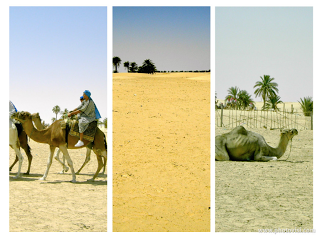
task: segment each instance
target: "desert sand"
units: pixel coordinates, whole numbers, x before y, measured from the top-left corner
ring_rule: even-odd
[[[87,182],[93,175],[97,168],[97,160],[95,154],[92,152],[90,161],[77,177],[77,183],[70,183],[72,177],[70,170],[64,174],[58,174],[62,169],[61,165],[54,159],[46,181],[39,180],[43,175],[46,169],[47,159],[49,155],[49,149],[48,145],[35,142],[30,140],[31,151],[33,158],[30,175],[22,175],[22,178],[15,179],[18,168],[18,163],[10,173],[9,182],[9,232],[16,232],[107,232],[107,177],[106,173],[97,177],[95,182]],[[79,169],[85,158],[86,149],[68,150],[74,165],[75,171]],[[28,159],[23,150],[22,151],[24,158],[21,173],[27,172]],[[15,160],[15,152],[9,147],[10,165]]]
[[[273,232],[276,229],[313,229],[313,130],[299,130],[299,134],[292,139],[292,148],[289,142],[286,153],[278,161],[262,162],[255,162],[215,161],[215,232],[257,232],[261,229],[271,229]],[[279,130],[272,130],[261,128],[246,128],[263,135],[269,145],[275,147],[279,144]],[[229,132],[232,128],[215,127],[215,134],[217,135]]]
[[[210,231],[210,163],[210,73],[158,73],[153,75],[125,73],[113,74],[113,231],[144,231],[148,232],[175,231]]]

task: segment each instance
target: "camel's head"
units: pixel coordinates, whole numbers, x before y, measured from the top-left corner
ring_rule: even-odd
[[[41,120],[39,113],[34,113],[30,116],[32,116],[32,121],[34,122],[38,120],[42,121]]]
[[[11,118],[16,120],[22,123],[30,119],[31,119],[31,114],[28,112],[20,111],[22,112],[16,112],[12,114]]]
[[[281,136],[287,136],[290,141],[295,135],[298,135],[298,133],[297,129],[293,129],[295,128],[291,129],[285,129],[281,130]]]

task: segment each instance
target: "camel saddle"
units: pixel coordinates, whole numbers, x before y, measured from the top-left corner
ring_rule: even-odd
[[[80,138],[79,128],[79,124],[78,120],[77,120],[65,119],[67,120],[63,120],[60,122],[61,126],[62,129],[66,129],[68,134],[72,135],[70,136],[75,136],[79,138]],[[97,127],[97,122],[96,120],[89,123],[88,128],[84,131],[83,138],[85,140],[92,142],[94,141],[94,139]]]

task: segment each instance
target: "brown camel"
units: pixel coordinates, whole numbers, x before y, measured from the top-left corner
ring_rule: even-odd
[[[78,140],[78,138],[70,135],[71,134],[66,135],[66,130],[61,128],[61,122],[62,120],[58,120],[53,123],[47,128],[43,130],[37,130],[34,126],[32,122],[32,115],[28,112],[17,112],[12,114],[12,118],[17,120],[21,122],[25,131],[30,138],[37,142],[42,143],[49,144],[50,148],[50,154],[48,159],[47,166],[46,170],[41,180],[45,180],[48,174],[50,167],[52,163],[53,154],[56,147],[60,149],[64,155],[70,167],[72,175],[72,182],[76,182],[76,177],[73,166],[73,163],[70,157],[67,149],[75,149],[82,148],[88,145],[91,141],[84,140],[84,146],[80,147],[74,147]],[[102,156],[107,158],[106,145],[105,136],[103,132],[98,128],[97,129],[93,144],[93,150],[97,157],[98,163],[98,167],[96,172],[93,177],[90,181],[94,181],[102,167],[103,167]]]
[[[296,129],[284,130],[281,131],[279,144],[277,148],[274,148],[268,145],[265,140],[264,137],[259,134],[254,132],[248,131],[242,126],[238,126],[228,133],[223,134],[215,137],[215,161],[222,161],[234,160],[243,161],[265,161],[276,160],[282,156],[285,153],[288,143],[298,132]]]
[[[32,116],[32,120],[38,130],[42,130],[45,129],[45,128],[41,122],[41,119],[39,113],[34,113],[30,116]],[[92,147],[92,143],[90,143],[87,147],[86,156],[85,160],[83,164],[80,168],[76,173],[77,176],[84,167],[90,160],[90,158]],[[54,157],[63,167],[62,171],[59,173],[63,173],[68,171],[68,167],[65,166],[65,159],[63,156],[63,161],[64,162],[60,161],[59,156],[60,151],[59,147],[57,151],[54,156]],[[102,157],[104,158],[104,164],[102,174],[104,174],[106,165],[106,158]]]
[[[20,146],[25,152],[28,158],[28,168],[26,173],[23,174],[28,175],[29,175],[32,161],[33,158],[31,153],[31,149],[28,144],[28,140],[26,132],[23,130],[22,125],[20,130],[18,137],[20,145]],[[19,160],[18,156],[16,154],[16,158],[15,160],[9,168],[9,171],[11,171],[14,166]],[[16,124],[16,127],[19,127],[19,124]]]

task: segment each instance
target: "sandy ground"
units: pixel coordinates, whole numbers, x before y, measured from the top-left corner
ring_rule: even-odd
[[[30,175],[24,175],[19,179],[14,178],[19,167],[17,163],[10,174],[9,195],[9,220],[10,232],[56,232],[60,231],[65,232],[107,232],[107,177],[106,173],[98,176],[95,182],[87,182],[93,175],[97,168],[97,160],[95,154],[92,152],[90,161],[77,177],[77,183],[71,183],[71,175],[70,170],[64,174],[58,174],[62,169],[61,165],[54,159],[46,181],[39,180],[45,172],[47,160],[49,153],[48,145],[35,142],[32,139],[29,144],[32,150],[33,160]],[[68,150],[73,162],[76,171],[80,168],[85,158],[86,149],[81,149],[77,150]],[[28,163],[27,157],[22,149],[24,158],[22,172],[26,172]],[[10,147],[10,166],[16,157],[14,151]]]
[[[173,73],[152,75],[120,73],[113,75],[113,231],[210,231],[210,87],[210,73]]]
[[[215,228],[216,232],[243,232],[247,231],[258,232],[258,229],[313,229],[313,130],[301,130],[298,135],[293,138],[292,148],[290,153],[290,143],[286,152],[280,160],[288,159],[285,161],[259,162],[236,162],[232,161],[226,162],[215,161]],[[269,145],[275,147],[279,144],[279,130],[268,130],[261,128],[256,129],[248,129],[263,135]],[[215,127],[215,135],[223,134],[230,131],[230,129]]]

